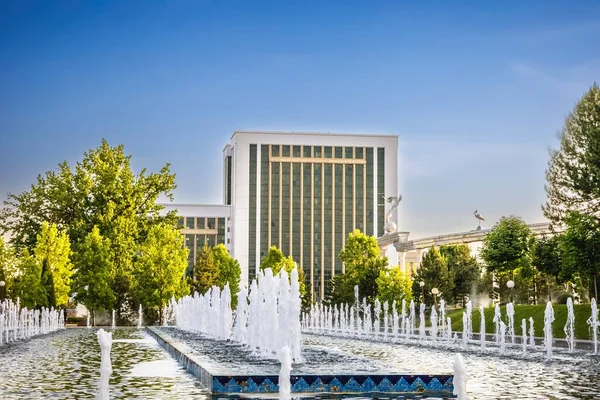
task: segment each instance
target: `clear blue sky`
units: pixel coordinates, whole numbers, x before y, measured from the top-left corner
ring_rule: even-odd
[[[86,150],[98,146],[103,136],[113,145],[123,143],[136,168],[145,167],[154,172],[168,161],[177,175],[176,202],[212,203],[221,201],[221,151],[235,129],[394,133],[400,135],[401,230],[411,231],[412,238],[471,229],[477,225],[472,213],[477,207],[487,220],[483,226],[491,226],[501,215],[516,214],[533,223],[543,220],[539,205],[544,201],[544,174],[549,146],[556,146],[556,134],[574,103],[600,75],[600,2],[594,1],[236,1],[149,1],[103,2],[7,0],[0,2],[0,200],[9,192],[26,191],[37,175],[53,168],[64,159],[74,164]]]

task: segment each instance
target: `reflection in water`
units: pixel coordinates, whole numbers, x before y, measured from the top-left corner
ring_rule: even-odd
[[[101,355],[95,329],[73,328],[25,341],[13,343],[0,348],[0,400],[22,399],[95,399],[99,394]],[[196,382],[195,378],[188,374],[166,353],[143,331],[135,329],[117,329],[114,333],[111,355],[113,372],[109,381],[110,399],[208,399],[211,395]],[[160,362],[154,364],[153,374],[133,374],[137,367],[147,362]],[[159,367],[169,366],[164,374]]]

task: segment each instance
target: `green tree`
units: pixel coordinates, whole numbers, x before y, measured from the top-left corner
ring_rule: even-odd
[[[344,247],[340,252],[339,257],[343,261],[345,268],[345,273],[335,277],[332,281],[332,287],[331,300],[334,304],[354,302],[354,286],[358,285],[360,298],[366,297],[369,304],[373,304],[378,295],[378,290],[377,279],[379,278],[381,271],[387,267],[388,262],[387,258],[379,256],[379,247],[376,238],[367,235],[357,230],[349,234]]]
[[[452,278],[454,286],[450,295],[451,300],[455,303],[462,303],[463,307],[465,306],[466,298],[470,296],[481,275],[481,270],[475,258],[471,254],[469,246],[465,244],[458,244],[454,245],[442,245],[439,249],[441,256],[446,260],[448,272]]]
[[[576,212],[569,212],[565,220],[567,227],[560,240],[561,245],[562,265],[560,276],[563,280],[572,280],[579,276],[586,285],[594,293],[594,297],[598,299],[598,276],[600,272],[600,225],[595,218]]]
[[[60,229],[65,231],[70,238],[75,270],[81,270],[76,260],[85,259],[77,254],[87,249],[83,245],[93,228],[97,227],[101,236],[108,239],[111,247],[109,252],[110,262],[114,267],[115,274],[111,279],[111,288],[119,305],[131,303],[130,286],[132,281],[133,261],[151,226],[164,221],[176,227],[177,217],[175,211],[161,217],[160,212],[164,207],[156,203],[160,195],[172,199],[172,192],[175,188],[175,176],[170,173],[168,163],[157,173],[147,173],[145,169],[136,174],[131,169],[131,156],[126,154],[122,145],[111,147],[105,139],[100,146],[85,153],[82,160],[72,168],[67,162],[60,163],[57,171],[51,171],[39,176],[29,191],[18,194],[9,194],[0,213],[0,232],[12,232],[11,242],[19,252],[26,248],[33,252],[36,239],[44,221],[56,224]]]
[[[560,149],[556,150],[551,150],[549,163],[546,172],[546,192],[548,197],[543,209],[544,215],[552,221],[558,223],[567,223],[569,211],[585,215],[600,223],[600,89],[596,82],[591,87],[576,104],[573,110],[567,117],[561,132],[559,133]]]
[[[549,237],[545,236],[535,239],[532,249],[532,265],[542,274],[545,279],[548,293],[548,301],[551,301],[552,289],[554,283],[560,275],[562,263],[560,251],[561,237],[557,235]]]
[[[34,308],[48,305],[47,291],[42,282],[42,265],[38,262],[34,256],[29,254],[29,250],[25,249],[19,259],[17,265],[18,275],[15,279],[15,282],[11,294],[13,298],[19,297],[21,300],[21,306],[29,308]]]
[[[70,258],[71,253],[69,239],[65,232],[59,232],[58,227],[54,224],[50,224],[44,222],[38,235],[34,253],[36,260],[42,267],[42,279],[47,295],[47,301],[45,305],[49,307],[66,307],[69,301],[69,297],[71,286],[71,279],[73,272],[73,267]]]
[[[115,268],[112,260],[110,239],[102,237],[97,227],[93,227],[92,231],[88,235],[80,246],[79,251],[76,255],[75,263],[78,267],[77,274],[74,275],[73,284],[73,290],[75,293],[75,299],[86,306],[90,311],[99,310],[111,310],[115,308],[117,298],[112,288],[115,275]]]
[[[216,262],[218,266],[218,285],[222,290],[228,282],[231,293],[231,306],[234,310],[237,306],[237,293],[238,295],[241,276],[241,268],[239,263],[236,259],[232,258],[229,252],[224,244],[219,244],[212,248],[212,251]]]
[[[447,260],[441,254],[438,248],[434,246],[425,253],[413,282],[412,289],[413,294],[427,304],[433,304],[433,296],[431,292],[432,288],[437,288],[440,296],[452,301],[452,292],[454,288],[454,283],[452,275],[448,269]],[[421,289],[420,282],[424,282],[424,285]]]
[[[378,298],[382,304],[387,301],[391,308],[393,301],[396,301],[399,305],[403,299],[409,301],[413,298],[411,289],[412,283],[409,275],[402,272],[398,266],[395,266],[388,269],[385,269],[381,271],[379,276],[376,281],[378,289]]]
[[[0,289],[0,300],[3,300],[12,289],[17,269],[17,258],[14,249],[2,238],[0,241],[0,280],[5,282],[5,286]]]
[[[261,260],[260,269],[263,270],[269,268],[273,271],[273,275],[278,274],[282,268],[287,272],[290,279],[291,279],[291,272],[297,265],[291,256],[286,257],[276,246],[271,246],[266,256]],[[306,288],[304,271],[299,265],[298,268],[298,278],[300,286],[300,295],[304,298],[306,294]]]
[[[219,282],[219,267],[215,259],[212,249],[206,242],[198,254],[193,273],[192,290],[194,290],[201,294],[205,293],[213,286],[218,286]]]
[[[171,298],[175,297],[177,299],[189,293],[189,288],[184,276],[187,265],[189,249],[183,246],[183,237],[179,230],[163,223],[151,227],[145,240],[140,249],[140,255],[136,260],[133,272],[134,279],[132,287],[135,298],[148,309],[154,309],[157,316],[162,316],[161,311]]]
[[[515,216],[503,217],[499,221],[485,237],[483,243],[480,253],[486,264],[487,269],[491,272],[508,272],[512,274],[518,272],[525,276],[531,275],[531,249],[534,238],[530,228],[523,220]]]

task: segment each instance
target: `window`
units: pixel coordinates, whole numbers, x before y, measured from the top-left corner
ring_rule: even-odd
[[[322,156],[322,147],[320,146],[315,146],[314,149],[314,157],[317,158],[321,158]]]
[[[353,157],[353,148],[351,147],[346,147],[345,150],[345,158],[348,159],[352,159]]]
[[[301,155],[301,146],[293,146],[293,156],[296,157],[300,157]]]
[[[278,145],[272,145],[272,156],[277,157],[275,156],[279,156],[280,151],[280,146]]]
[[[186,217],[186,228],[189,229],[194,229],[194,225],[195,219],[194,217]]]
[[[312,154],[312,150],[311,146],[303,146],[303,156],[306,158],[311,158]]]
[[[341,147],[335,147],[335,158],[343,158],[343,148]]]
[[[290,146],[288,145],[283,145],[282,148],[282,156],[285,157],[289,157],[290,155]]]
[[[325,158],[332,158],[332,147],[328,146],[326,146],[324,151],[325,155]]]
[[[205,218],[199,217],[197,218],[196,219],[196,228],[199,229],[205,229]]]

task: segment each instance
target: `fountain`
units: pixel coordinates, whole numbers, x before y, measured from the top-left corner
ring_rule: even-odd
[[[462,355],[459,353],[455,355],[453,363],[454,374],[453,381],[454,385],[453,394],[457,396],[457,400],[467,400],[466,386],[467,380],[466,373],[466,369]]]
[[[407,339],[413,336],[416,328],[416,310],[414,300],[411,300],[410,306],[410,310],[409,321],[410,321],[409,332],[407,336]]]
[[[426,307],[424,303],[420,303],[419,324],[419,340],[422,341],[425,339],[426,332],[425,329],[425,309]]]
[[[467,328],[466,332],[467,336],[467,340],[471,340],[472,338],[473,331],[472,324],[472,303],[470,299],[466,304],[466,316]]]
[[[286,345],[280,351],[280,360],[281,366],[278,383],[279,389],[279,399],[284,400],[290,399],[291,391],[291,387],[290,374],[292,370],[292,359],[291,355],[290,350]]]
[[[545,309],[544,324],[544,342],[546,350],[546,357],[549,361],[552,357],[552,343],[553,345],[552,322],[555,320],[553,306],[552,308],[552,304],[549,300]]]
[[[373,327],[374,337],[378,337],[380,333],[380,324],[381,304],[379,300],[380,299],[375,299],[374,306],[374,313],[373,320],[374,324]]]
[[[510,337],[511,343],[514,344],[515,342],[515,330],[514,319],[515,311],[513,303],[512,302],[506,304],[506,310],[508,322],[508,333]]]
[[[397,304],[395,299],[392,304],[392,335],[395,339],[396,338],[398,337],[398,333],[401,328],[400,329],[399,317],[397,309]]]
[[[294,362],[301,362],[300,342],[301,336],[300,315],[301,309],[300,288],[298,280],[298,272],[295,268],[291,273],[291,285],[286,271],[282,270],[274,277],[271,269],[266,269],[258,273],[258,278],[252,281],[247,302],[244,288],[239,292],[235,323],[232,327],[231,302],[231,294],[227,283],[222,292],[216,285],[203,295],[186,296],[177,301],[171,301],[175,316],[175,326],[188,332],[201,332],[221,340],[234,340],[249,346],[267,357],[276,357],[282,347],[287,347],[291,353]],[[324,318],[327,313],[321,305],[313,308],[308,319],[321,333],[326,324],[331,328],[332,318]]]
[[[485,318],[484,307],[482,304],[480,307],[480,345],[482,350],[485,349],[486,345],[486,337]]]
[[[387,300],[383,305],[384,318],[383,319],[384,323],[383,328],[383,335],[384,339],[387,339],[388,333],[388,322],[389,306]]]
[[[493,322],[495,323],[495,338],[496,344],[499,344],[500,340],[500,330],[501,314],[500,307],[498,303],[496,303],[495,306]]]
[[[500,321],[500,354],[505,354],[505,343],[506,327],[505,323],[502,321]]]
[[[530,347],[535,348],[535,339],[534,322],[532,317],[529,318],[530,326],[529,332],[530,342]]]
[[[437,340],[438,330],[438,316],[435,305],[431,308],[430,320],[431,324],[431,331],[430,331],[432,339],[435,342]]]
[[[143,323],[142,316],[142,306],[140,303],[139,307],[138,316],[138,329],[142,327],[142,321]]]
[[[598,309],[596,299],[592,297],[591,304],[591,314],[589,318],[586,322],[590,327],[592,331],[592,338],[594,346],[594,354],[598,354],[598,328],[600,325],[598,317]]]
[[[359,307],[360,309],[359,300],[359,289],[358,285],[355,285],[354,288],[355,301],[354,306],[356,315],[355,319],[355,323],[359,329],[356,330],[360,332],[360,328],[361,324],[360,322]],[[351,325],[354,327],[354,324]]]
[[[468,315],[466,311],[463,311],[462,316],[463,326],[462,343],[463,347],[466,347],[468,343],[469,338],[468,331],[468,325],[469,327],[468,320]]]
[[[0,345],[6,343],[18,340],[25,339],[53,332],[65,327],[64,313],[60,310],[48,309],[44,307],[40,310],[29,310],[25,307],[21,309],[19,299],[15,302],[9,299],[0,302]]]
[[[527,324],[526,319],[522,318],[522,336],[521,340],[522,348],[522,356],[525,357],[527,352]]]
[[[90,319],[90,314],[88,310],[87,317],[87,328],[91,328]]]
[[[569,352],[573,352],[575,344],[575,338],[574,325],[575,319],[573,307],[573,302],[571,297],[567,297],[567,320],[564,329],[567,345],[568,343]]]
[[[445,303],[444,299],[440,299],[439,314],[439,319],[441,322],[441,327],[442,337],[445,333],[446,329],[446,320],[445,307]]]
[[[112,365],[110,355],[113,340],[112,339],[112,332],[107,332],[102,329],[96,332],[101,350],[101,360],[100,377],[99,390],[97,398],[99,400],[109,400],[109,379],[112,372]]]
[[[116,326],[115,315],[115,311],[113,308],[112,313],[112,327],[111,325],[112,330],[115,330]]]
[[[447,317],[447,342],[450,343],[451,343],[453,339],[452,334],[451,318],[449,317]]]

